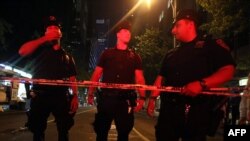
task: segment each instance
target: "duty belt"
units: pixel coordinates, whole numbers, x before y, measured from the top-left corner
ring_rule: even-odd
[[[102,92],[100,93],[100,97],[109,97],[123,99],[130,99],[134,97],[135,95],[136,97],[136,93],[133,92],[135,91],[118,91],[114,90],[116,91]]]

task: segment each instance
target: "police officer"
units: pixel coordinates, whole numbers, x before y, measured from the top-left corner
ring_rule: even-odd
[[[108,133],[111,126],[112,121],[114,120],[118,134],[118,141],[128,141],[128,136],[134,125],[134,110],[139,111],[143,107],[145,96],[145,91],[141,90],[138,91],[140,95],[140,100],[138,101],[138,105],[135,109],[136,103],[136,93],[131,90],[118,89],[101,89],[101,93],[99,93],[97,107],[97,112],[95,116],[94,127],[97,136],[95,141],[107,141],[108,137]],[[131,38],[130,27],[130,23],[127,21],[123,21],[117,28],[117,42],[116,47],[104,50],[94,71],[91,78],[91,81],[99,81],[102,75],[102,82],[108,83],[129,84],[137,83],[138,84],[145,84],[142,68],[142,63],[141,59],[138,54],[128,49],[128,44]],[[88,88],[88,103],[93,104],[93,87]]]
[[[179,42],[178,46],[167,52],[162,64],[160,71],[155,81],[154,85],[159,86],[163,85],[177,87],[183,87],[182,91],[178,93],[165,92],[160,94],[159,90],[151,92],[151,98],[148,105],[148,114],[152,116],[156,97],[160,95],[161,102],[158,120],[155,127],[156,141],[178,141],[180,138],[184,141],[206,141],[206,136],[210,130],[209,126],[211,118],[216,118],[216,116],[212,117],[212,108],[214,105],[210,103],[210,96],[201,94],[202,91],[208,88],[217,87],[228,81],[233,77],[235,69],[235,64],[229,51],[223,47],[214,40],[210,39],[204,40],[200,38],[197,33],[197,29],[199,24],[198,15],[195,10],[185,9],[178,13],[172,29],[172,33]]]
[[[73,126],[74,122],[73,117],[78,107],[77,87],[72,85],[72,86],[59,86],[45,85],[33,84],[32,90],[30,91],[30,95],[32,98],[30,107],[29,116],[28,128],[32,131],[33,135],[33,141],[44,141],[46,126],[47,128],[47,120],[51,112],[54,115],[57,127],[58,135],[58,141],[68,141],[68,133],[69,129]],[[60,40],[62,36],[61,29],[60,25],[54,16],[50,16],[47,21],[45,25],[45,34],[37,39],[27,42],[22,45],[19,50],[19,54],[25,57],[29,57],[29,66],[33,67],[29,69],[34,71],[32,74],[34,79],[62,80],[76,81],[76,70],[74,61],[72,56],[64,51],[61,47]],[[69,95],[69,87],[73,90],[73,95]]]
[[[243,125],[245,124],[249,124],[250,120],[250,98],[246,96],[244,96],[244,94],[250,94],[250,72],[248,75],[247,85],[244,87],[247,88],[243,91],[243,97],[241,99],[239,109],[240,114],[239,119],[239,124]]]

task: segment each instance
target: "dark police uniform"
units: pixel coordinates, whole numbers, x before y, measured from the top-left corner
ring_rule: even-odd
[[[74,122],[73,118],[74,114],[69,114],[70,108],[70,103],[71,103],[68,91],[69,87],[67,86],[60,86],[42,85],[34,84],[32,90],[36,95],[31,101],[31,108],[29,113],[30,115],[28,125],[29,129],[34,133],[33,140],[36,141],[44,141],[44,133],[47,126],[47,120],[51,112],[54,115],[57,126],[59,141],[68,141],[68,130],[73,126]],[[47,79],[56,80],[54,79],[65,80],[72,76],[76,76],[76,71],[75,64],[73,58],[62,49],[57,50],[53,50],[51,44],[47,44],[41,47],[31,56],[31,60],[30,64],[33,70],[33,79]]]
[[[108,132],[111,126],[112,121],[114,120],[118,134],[118,141],[128,141],[128,136],[134,125],[134,118],[133,109],[129,114],[128,111],[129,106],[133,106],[130,99],[134,97],[134,93],[129,90],[113,89],[102,89],[102,92],[99,96],[97,107],[97,113],[95,117],[94,126],[95,131],[97,135],[97,141],[107,141]],[[129,84],[133,84],[135,79],[135,70],[137,69],[142,70],[142,65],[141,58],[135,53],[131,51],[127,50],[119,50],[115,48],[111,48],[113,49],[108,49],[103,52],[101,56],[99,61],[98,66],[103,68],[103,73],[102,82],[109,83],[116,83],[120,84],[124,83]]]
[[[197,38],[192,41],[187,43],[181,43],[178,47],[171,50],[167,53],[163,61],[162,67],[159,74],[164,77],[165,82],[164,83],[165,86],[183,87],[185,85],[190,82],[197,81],[209,76],[223,66],[228,65],[235,64],[230,53],[225,49],[217,44],[215,40],[210,39],[206,40],[201,40]],[[210,130],[209,126],[211,118],[213,104],[210,102],[211,96],[203,95],[199,95],[195,97],[191,97],[182,95],[177,93],[161,93],[161,106],[160,113],[156,127],[156,135],[157,141],[164,141],[169,140],[174,141],[178,141],[178,138],[182,137],[185,141],[185,139],[190,139],[190,137],[198,137],[190,140],[197,141],[203,141]]]

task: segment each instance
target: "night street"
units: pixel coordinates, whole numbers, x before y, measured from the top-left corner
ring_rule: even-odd
[[[22,128],[26,120],[26,114],[22,111],[9,111],[0,113],[0,125],[1,123],[0,132],[0,141],[28,141],[32,140],[32,134],[27,130]],[[70,141],[95,141],[95,134],[91,126],[91,124],[94,118],[94,113],[96,112],[95,108],[88,107],[86,108],[80,108],[75,118],[75,125],[70,131]],[[130,141],[155,141],[154,134],[154,129],[155,119],[152,119],[145,115],[145,111],[136,114],[135,126],[133,130],[130,135]],[[50,117],[48,121],[48,126],[46,132],[46,141],[55,141],[57,140],[55,124],[54,125],[53,117]],[[115,141],[117,136],[115,129],[115,126],[112,126],[109,135],[109,141]],[[209,137],[208,141],[222,141],[222,133],[218,133],[214,138]]]
[[[120,138],[127,140],[127,127],[131,129],[132,122],[131,117],[127,112],[129,106],[135,106],[135,110],[143,108],[140,112],[136,113],[133,128],[129,135],[129,141],[156,141],[155,128],[160,109],[161,113],[157,128],[157,140],[171,141],[180,136],[184,137],[178,141],[195,140],[204,141],[206,134],[216,134],[212,137],[207,135],[207,141],[242,141],[250,138],[250,110],[250,0],[106,0],[0,0],[0,141],[33,141],[33,134],[25,126],[28,119],[26,109],[32,109],[32,128],[35,133],[34,140],[39,140],[44,137],[42,132],[36,129],[43,129],[48,115],[48,108],[56,117],[57,122],[51,114],[47,120],[47,126],[45,134],[45,141],[57,141],[58,139],[56,123],[60,123],[58,127],[60,138],[67,140],[65,133],[73,123],[72,116],[68,116],[68,111],[75,114],[74,125],[69,131],[69,141],[96,141],[96,135],[92,124],[96,118],[96,126],[104,134],[99,140],[105,140],[108,133],[102,130],[107,126],[99,126],[99,122],[110,116],[119,118],[116,122]],[[112,123],[108,136],[108,141],[116,141],[118,136],[116,126]],[[148,117],[147,112],[155,114],[155,117]],[[96,106],[98,102],[98,117]]]

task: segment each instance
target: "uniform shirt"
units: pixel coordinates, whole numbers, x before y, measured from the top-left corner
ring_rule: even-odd
[[[187,43],[181,43],[179,47],[173,49],[168,52],[165,57],[159,74],[165,78],[165,86],[174,86],[181,87],[185,85],[190,82],[200,80],[212,74],[220,68],[226,65],[236,65],[229,51],[222,47],[213,40],[209,40],[203,41],[197,38],[192,41]]]
[[[103,68],[103,75],[102,82],[111,83],[124,83],[129,84],[134,83],[135,79],[135,69],[142,70],[142,62],[140,56],[135,53],[131,51],[127,50],[119,50],[115,48],[111,48],[113,49],[108,49],[103,52],[100,58],[98,65],[99,66]]]
[[[75,76],[76,75],[76,71],[75,64],[73,58],[73,57],[68,54],[62,49],[57,50],[53,50],[53,49],[51,45],[45,45],[36,50],[31,57],[31,63],[33,78],[36,79],[45,79],[58,80],[56,79],[63,80],[67,79],[71,76]],[[43,89],[45,85],[40,85],[38,86],[33,86],[37,88],[39,88],[38,87]],[[56,87],[54,86],[49,86],[52,87]],[[48,86],[45,87],[48,88]]]

